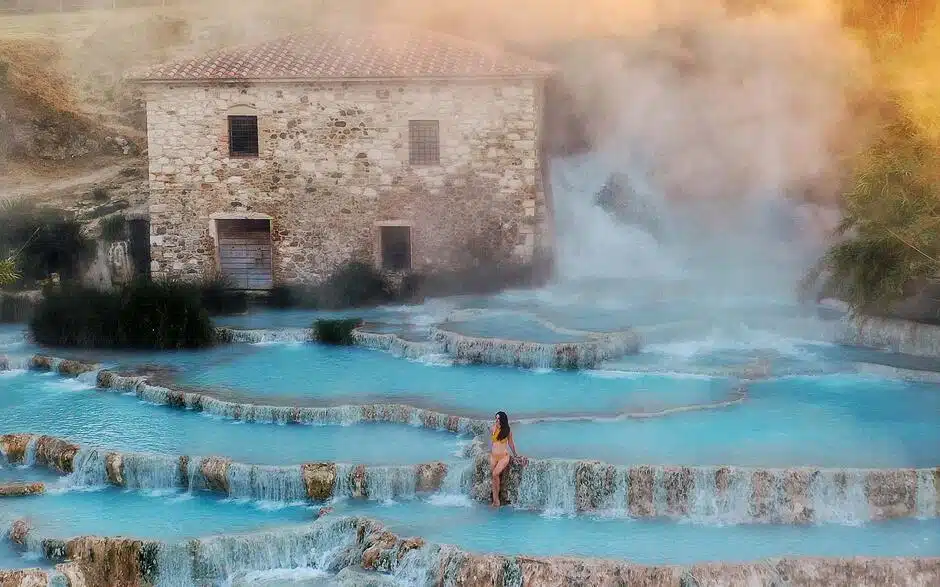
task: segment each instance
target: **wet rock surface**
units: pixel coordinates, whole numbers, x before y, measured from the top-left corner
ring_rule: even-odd
[[[40,482],[35,482],[31,483],[0,483],[0,497],[15,497],[41,494],[45,492],[45,484]]]
[[[125,481],[123,469],[123,457],[121,453],[112,452],[106,455],[105,460],[106,475],[110,484],[117,486],[125,486]]]
[[[917,478],[914,470],[881,470],[869,472],[866,482],[866,494],[874,519],[886,519],[911,516],[916,510],[916,500]]]
[[[30,434],[5,434],[0,439],[0,451],[10,463],[19,464],[24,462],[27,448],[31,440],[35,437]]]
[[[78,445],[66,441],[52,436],[42,436],[37,440],[36,447],[36,464],[44,465],[62,474],[68,474],[73,472],[73,461],[75,456],[79,449]]]
[[[19,569],[17,570],[0,570],[0,586],[5,587],[47,587],[49,584],[49,576],[47,572],[39,569]]]
[[[145,584],[145,576],[141,564],[141,558],[144,542],[140,540],[90,536],[83,536],[67,541],[65,548],[67,558],[79,567],[88,585],[108,585],[116,587],[135,587]]]
[[[421,464],[416,467],[416,491],[421,492],[434,492],[440,489],[448,469],[446,464],[442,462],[429,463]]]
[[[333,495],[337,474],[336,465],[333,463],[306,463],[301,466],[301,470],[308,498],[314,501],[324,501],[328,499]]]
[[[214,456],[204,458],[200,464],[200,471],[205,480],[206,488],[211,491],[227,494],[229,493],[229,486],[228,469],[231,462],[230,459]]]
[[[22,519],[14,521],[11,525],[8,537],[13,544],[24,545],[28,535],[32,528],[31,523],[27,520]]]

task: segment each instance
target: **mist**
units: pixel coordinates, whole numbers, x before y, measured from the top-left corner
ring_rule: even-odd
[[[282,1],[260,5],[215,0],[162,8],[103,10],[50,17],[45,29],[62,42],[67,65],[81,80],[107,80],[99,85],[85,84],[80,99],[95,104],[131,68],[237,44],[259,42],[310,26],[391,21],[448,32],[535,56],[549,56],[559,69],[558,81],[571,98],[546,121],[547,130],[563,125],[562,116],[578,119],[590,151],[566,157],[553,156],[549,165],[557,281],[604,278],[660,280],[660,293],[687,291],[794,298],[797,281],[824,250],[830,230],[838,220],[838,198],[844,178],[843,160],[864,144],[865,129],[851,110],[851,99],[869,84],[865,52],[843,30],[832,4],[822,1],[742,2],[653,0],[625,3],[613,0],[521,0],[517,2],[436,0]],[[597,195],[613,173],[620,181],[620,218],[596,204]]]

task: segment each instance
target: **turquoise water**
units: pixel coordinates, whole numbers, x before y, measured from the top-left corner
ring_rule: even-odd
[[[936,467],[940,442],[940,394],[935,385],[857,376],[836,375],[820,377],[791,377],[751,384],[747,401],[738,405],[717,410],[685,412],[662,418],[605,422],[548,422],[515,425],[514,434],[519,451],[530,456],[594,459],[622,464],[730,465],[776,467],[810,465],[832,467]]]
[[[715,526],[581,516],[552,518],[505,508],[495,511],[487,507],[437,507],[426,502],[412,501],[390,505],[351,503],[336,509],[337,514],[355,513],[379,519],[402,536],[421,536],[432,542],[457,545],[470,552],[535,555],[540,556],[563,555],[623,559],[642,564],[686,564],[710,561],[747,561],[769,557],[792,556],[940,556],[940,519],[926,521],[906,520],[856,526],[834,525],[801,526],[795,525],[755,525]]]
[[[587,340],[586,336],[582,335],[561,333],[549,328],[543,323],[533,317],[523,315],[503,314],[488,316],[483,316],[465,320],[448,322],[441,324],[441,328],[471,337],[483,337],[543,343],[554,343],[577,342]]]
[[[51,568],[52,565],[43,558],[34,553],[22,552],[16,549],[9,541],[5,539],[0,539],[0,570],[5,569],[46,568]]]
[[[281,402],[323,404],[381,402],[403,403],[463,415],[489,418],[495,411],[504,410],[514,417],[566,414],[615,414],[630,411],[652,411],[691,404],[708,403],[725,399],[733,386],[727,379],[652,373],[629,373],[534,371],[503,367],[441,365],[405,360],[378,351],[329,347],[312,344],[253,345],[246,351],[213,363],[183,367],[176,379],[182,384],[234,390],[241,396]]]
[[[7,463],[2,455],[0,455],[0,484],[4,483],[27,482],[37,482],[54,483],[60,480],[60,476],[47,470],[40,468],[28,467],[21,465]]]
[[[0,378],[0,431],[56,435],[80,443],[116,450],[196,455],[223,455],[240,462],[256,464],[294,464],[313,461],[330,461],[369,464],[406,464],[453,459],[460,439],[449,433],[398,424],[365,423],[348,426],[325,426],[254,424],[224,420],[189,411],[145,404],[133,396],[96,390],[76,379],[67,379],[52,375],[22,372],[15,376],[8,375]]]
[[[432,542],[455,544],[469,551],[538,555],[571,555],[623,559],[649,564],[678,564],[717,560],[742,561],[778,556],[940,556],[940,520],[921,521],[910,520],[854,526],[822,525],[809,527],[761,525],[719,527],[662,522],[596,518],[586,516],[553,518],[508,509],[494,510],[487,507],[448,507],[417,500],[388,505],[350,501],[337,504],[333,515],[364,515],[384,522],[402,536],[418,535]],[[207,495],[176,494],[157,496],[106,488],[98,491],[61,493],[14,502],[3,510],[4,519],[29,518],[42,535],[62,537],[86,534],[117,535],[173,541],[222,533],[237,533],[309,522],[316,516],[317,506],[289,506],[273,509],[263,503],[240,502]]]
[[[236,533],[309,522],[315,518],[318,507],[297,505],[273,507],[269,504],[225,499],[209,494],[172,493],[167,495],[149,495],[138,492],[106,488],[92,491],[72,491],[48,494],[44,496],[5,501],[0,519],[10,520],[27,517],[40,535],[59,538],[86,535],[124,536],[149,539],[172,540],[202,537],[220,533]]]

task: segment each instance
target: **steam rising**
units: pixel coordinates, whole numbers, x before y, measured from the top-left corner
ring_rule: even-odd
[[[499,0],[380,0],[236,2],[217,0],[180,6],[23,17],[49,23],[40,28],[64,42],[75,71],[83,78],[117,78],[129,68],[239,43],[259,42],[311,25],[343,22],[395,21],[444,31],[536,55],[551,54],[561,70],[561,81],[573,98],[567,108],[580,115],[594,150],[590,155],[551,162],[556,246],[561,280],[595,276],[660,278],[722,293],[749,291],[789,295],[801,274],[817,256],[838,213],[833,210],[842,178],[839,158],[859,145],[847,104],[865,69],[864,54],[845,34],[831,5],[823,0],[784,0],[748,3],[713,0],[519,0],[509,3]],[[653,212],[657,226],[619,220],[594,205],[595,197],[612,172],[626,176],[633,203]]]

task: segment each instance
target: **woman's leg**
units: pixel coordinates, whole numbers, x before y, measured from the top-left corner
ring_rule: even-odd
[[[498,477],[495,473],[495,470],[498,460],[493,454],[489,454],[489,459],[491,474],[492,495],[491,504],[495,506],[498,505],[498,492],[499,486],[498,481]]]
[[[500,480],[500,476],[510,462],[510,456],[508,453],[501,456],[492,469],[493,506],[500,506],[499,498]],[[491,454],[491,463],[494,460]]]

